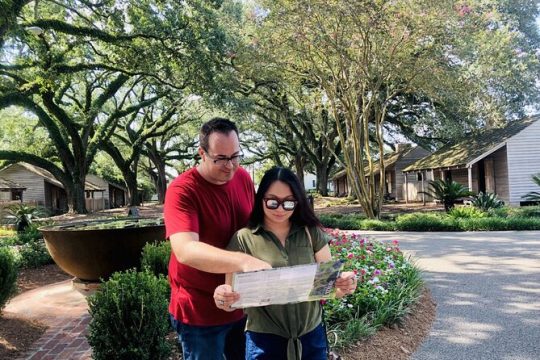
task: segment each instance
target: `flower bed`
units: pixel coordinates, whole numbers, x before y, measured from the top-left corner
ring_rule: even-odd
[[[345,263],[345,271],[354,271],[359,279],[357,292],[343,299],[334,299],[326,302],[324,306],[326,319],[331,340],[335,346],[339,347],[349,344],[357,339],[371,335],[381,326],[399,323],[408,312],[410,307],[419,297],[423,284],[420,271],[403,253],[399,248],[398,240],[386,243],[363,237],[354,233],[345,233],[338,230],[328,229],[327,233],[331,238],[330,246],[334,257],[342,259]]]

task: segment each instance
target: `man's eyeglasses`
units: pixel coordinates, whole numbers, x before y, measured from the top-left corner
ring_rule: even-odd
[[[208,154],[208,153],[205,149],[205,152],[209,158],[213,161],[214,164],[221,166],[226,166],[229,162],[229,161],[234,165],[239,165],[242,160],[244,156],[242,153],[229,157],[219,157],[215,158]]]
[[[297,204],[297,200],[281,200],[265,198],[264,200],[263,198],[266,207],[271,210],[275,210],[276,209],[281,205],[283,209],[287,211],[291,211],[294,210]]]

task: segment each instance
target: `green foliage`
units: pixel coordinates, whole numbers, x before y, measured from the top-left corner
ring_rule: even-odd
[[[400,321],[407,314],[411,304],[417,300],[423,284],[419,270],[406,258],[399,248],[397,239],[390,243],[383,243],[360,237],[356,234],[345,234],[335,230],[330,230],[329,234],[332,238],[330,244],[333,255],[345,261],[345,270],[355,272],[359,278],[358,288],[354,294],[345,298],[329,300],[325,304],[325,312],[329,326],[330,338],[334,337],[334,341],[337,347],[342,346],[372,333],[381,326],[393,324]]]
[[[483,211],[488,211],[491,209],[495,209],[500,208],[504,206],[504,202],[498,198],[495,193],[485,193],[481,192],[474,196],[471,202],[472,206],[479,209]]]
[[[16,233],[13,235],[0,238],[0,244],[7,245],[23,245],[30,242],[35,241],[42,239],[41,233],[37,230],[38,226],[36,224],[32,224],[27,227],[24,231]],[[11,232],[12,235],[15,232]]]
[[[88,341],[93,351],[93,358],[99,360],[120,359],[124,360],[133,359],[143,360],[166,359],[170,352],[170,348],[165,338],[168,332],[168,316],[167,281],[163,276],[157,277],[148,271],[140,272],[130,270],[114,273],[109,280],[103,283],[98,291],[88,299],[90,313],[92,318],[89,327]]]
[[[14,230],[7,229],[3,227],[0,227],[0,237],[13,236],[17,235],[16,234]]]
[[[321,220],[324,226],[348,230],[370,230],[393,231],[492,231],[515,230],[536,230],[540,228],[540,207],[530,207],[512,208],[504,207],[493,209],[486,213],[481,212],[477,209],[472,207],[455,207],[448,214],[424,213],[412,213],[398,216],[395,221],[376,221],[356,218],[350,215],[327,215],[321,216]]]
[[[515,208],[511,208],[510,213],[511,216],[516,217],[527,217],[540,218],[540,206],[525,206],[523,207]]]
[[[43,240],[32,240],[28,242],[16,247],[18,255],[17,258],[18,266],[21,268],[37,268],[41,266],[53,263],[53,260],[49,253]]]
[[[488,215],[486,213],[479,209],[475,207],[465,206],[457,206],[459,207],[454,207],[448,212],[448,216],[455,219],[460,218],[480,218],[485,217]]]
[[[148,243],[144,247],[142,253],[141,265],[143,269],[151,272],[158,277],[160,274],[166,276],[168,275],[168,267],[171,251],[171,246],[169,241],[162,241],[164,242]]]
[[[6,210],[7,215],[8,216],[4,215],[11,223],[15,224],[18,232],[23,232],[28,226],[32,225],[34,219],[37,218],[42,217],[46,215],[46,211],[44,208],[32,206],[22,203],[20,204],[15,204],[8,206]]]
[[[433,198],[442,202],[446,211],[450,211],[450,209],[454,207],[455,203],[458,199],[472,195],[472,193],[464,186],[456,182],[438,179],[436,180],[430,180],[429,182],[430,190],[423,192],[419,192],[425,194]]]
[[[531,191],[523,196],[522,198],[527,201],[536,202],[540,202],[540,192],[538,191]],[[540,174],[537,174],[532,176],[532,180],[535,181],[533,182],[539,186],[540,186]]]
[[[343,215],[339,214],[333,215],[323,214],[319,216],[319,218],[322,224],[326,227],[330,228],[334,228],[346,230],[357,230],[361,228],[361,219],[354,215]]]
[[[409,214],[398,216],[395,227],[397,231],[451,231],[455,229],[454,220],[450,218],[445,217],[435,214],[413,213],[414,214]]]
[[[0,315],[9,298],[16,292],[17,266],[13,255],[9,248],[5,247],[0,247]]]

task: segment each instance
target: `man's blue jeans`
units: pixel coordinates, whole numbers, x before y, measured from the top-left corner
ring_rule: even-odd
[[[172,326],[177,332],[179,341],[182,347],[184,360],[218,360],[222,359],[233,360],[245,360],[245,337],[244,332],[246,320],[245,318],[238,322],[219,326],[193,326],[184,324],[179,322],[171,315],[170,317]]]

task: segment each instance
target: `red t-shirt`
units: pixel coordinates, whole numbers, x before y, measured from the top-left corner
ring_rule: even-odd
[[[198,172],[195,167],[178,176],[169,186],[166,193],[164,208],[164,216],[167,238],[178,232],[195,232],[199,234],[199,241],[224,249],[235,232],[246,225],[253,207],[254,199],[254,190],[253,183],[248,173],[244,169],[239,168],[232,179],[224,185],[215,185],[205,180]],[[169,310],[176,320],[186,324],[200,326],[214,326],[226,324],[239,320],[244,316],[242,311],[226,312],[216,307],[213,298],[214,289],[225,282],[225,274],[216,274],[204,272],[178,262],[173,252],[169,264],[169,282],[171,286],[171,298]]]

